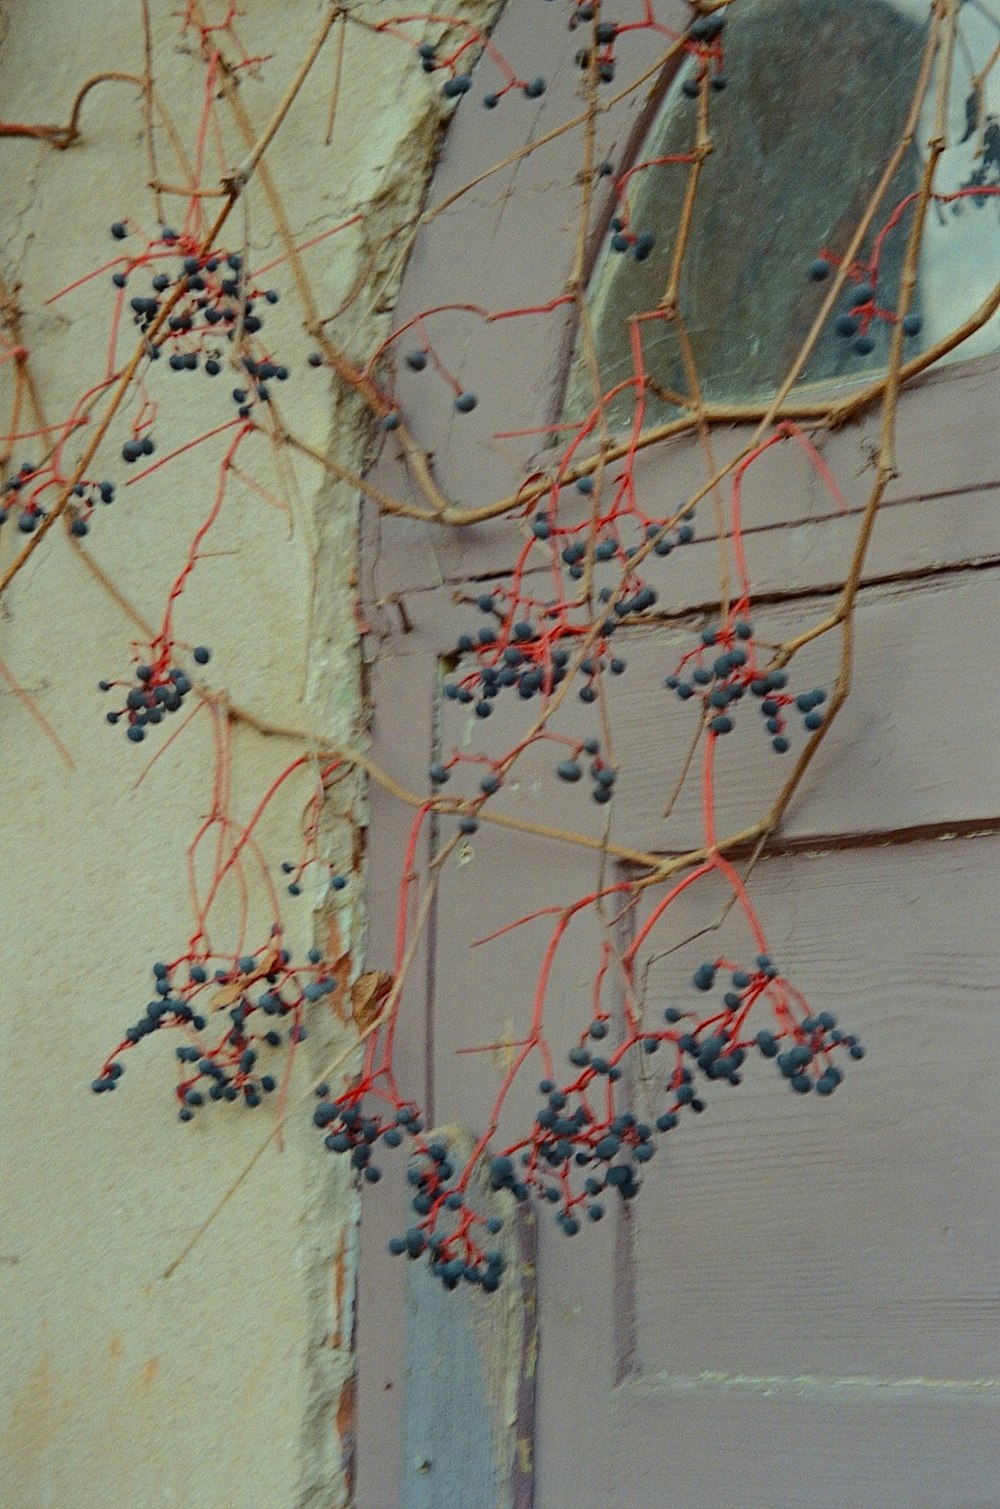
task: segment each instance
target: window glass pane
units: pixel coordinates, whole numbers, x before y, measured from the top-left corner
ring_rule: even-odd
[[[726,88],[710,92],[712,152],[704,164],[679,289],[679,307],[688,329],[704,398],[739,401],[766,396],[777,388],[798,352],[822,300],[823,285],[807,277],[807,268],[824,247],[835,256],[844,250],[905,127],[927,34],[928,0],[737,0],[724,32]],[[689,173],[687,163],[643,166],[628,179],[626,236],[656,236],[648,255],[613,250],[613,225],[591,279],[590,312],[604,393],[632,377],[631,317],[657,308],[665,292]],[[971,197],[931,207],[912,314],[923,322],[908,349],[918,351],[970,314],[1000,276],[1000,199]],[[916,141],[883,202],[860,262],[868,264],[878,248],[873,313],[847,337],[833,328],[837,314],[847,315],[862,273],[850,285],[801,376],[803,384],[854,379],[885,366],[893,324],[874,310],[894,311],[911,214],[904,209],[895,228],[878,238],[894,210],[916,187],[933,115],[933,82]],[[988,4],[970,0],[962,7],[952,84],[949,141],[935,184],[939,192],[1000,181],[1000,129],[990,110],[1000,99],[994,66],[976,107],[968,104],[973,74],[989,64],[1000,30]],[[697,101],[690,96],[698,64],[687,60],[636,158],[638,163],[690,153],[695,138]],[[683,394],[690,392],[674,325],[665,318],[640,322],[645,372],[660,389]],[[588,411],[594,402],[590,369],[578,344],[571,371],[567,409],[572,418]],[[612,424],[620,428],[632,421],[633,393],[628,387],[607,405]],[[960,356],[997,348],[997,317]],[[667,401],[649,397],[647,423],[677,412]]]

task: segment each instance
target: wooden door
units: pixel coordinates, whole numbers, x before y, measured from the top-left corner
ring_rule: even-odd
[[[995,605],[1000,584],[1000,453],[994,420],[1000,360],[987,356],[919,377],[900,395],[896,477],[887,488],[857,594],[854,688],[750,878],[771,955],[815,1011],[829,1010],[867,1049],[832,1096],[794,1095],[774,1065],[754,1057],[739,1087],[712,1087],[703,1112],[660,1138],[635,1200],[609,1202],[607,1217],[570,1238],[539,1210],[536,1262],[499,1296],[431,1295],[414,1265],[386,1253],[386,1239],[406,1224],[401,1189],[376,1191],[362,1220],[359,1304],[358,1504],[364,1509],[505,1504],[650,1508],[682,1503],[750,1509],[986,1509],[1000,1505],[1000,1289],[996,1249],[1000,1186],[992,1033],[1000,998],[996,951],[1000,808],[993,685],[1000,641]],[[449,855],[408,981],[396,1048],[401,1078],[433,1123],[482,1132],[513,1045],[524,1038],[554,909],[635,876],[627,852],[683,854],[705,836],[697,780],[663,813],[696,726],[663,682],[697,638],[718,598],[718,530],[700,516],[696,538],[649,571],[660,598],[651,621],[626,627],[615,642],[628,670],[606,688],[618,773],[613,803],[593,804],[587,785],[555,781],[551,751],[531,749],[494,810],[594,839],[594,849],[484,823]],[[409,791],[430,793],[428,767],[454,750],[497,754],[517,740],[523,710],[500,697],[487,721],[444,694],[480,596],[510,571],[512,523],[502,518],[459,530],[385,515],[366,514],[365,589],[374,759]],[[400,369],[399,399],[414,435],[435,437],[434,474],[447,497],[473,507],[512,492],[546,460],[538,437],[495,438],[546,424],[556,412],[572,334],[564,305],[529,318],[474,323],[464,309],[435,316],[432,340],[478,408],[458,416],[450,389]],[[430,224],[413,252],[397,323],[444,304],[510,309],[553,300],[568,274],[565,228],[577,213],[579,142],[569,131],[484,178]],[[843,582],[872,480],[880,416],[874,411],[816,439],[843,498],[834,506],[814,460],[797,444],[774,445],[746,477],[741,516],[757,639],[778,645],[823,619]],[[561,1064],[587,1024],[603,947],[631,956],[649,1020],[692,999],[692,976],[707,959],[743,960],[752,940],[717,875],[675,901],[666,926],[644,933],[656,890],[624,909],[588,907],[574,922],[546,995],[546,1036]],[[558,8],[511,6],[493,36],[523,76],[547,75],[543,101],[505,100],[489,133],[475,96],[453,122],[428,203],[433,206],[575,114],[578,71]],[[769,807],[788,771],[746,711],[717,753],[717,832],[736,833]],[[372,967],[391,960],[400,868],[412,813],[374,785],[369,833]],[[682,435],[632,458],[639,496],[685,500],[707,480],[698,438]],[[491,1397],[474,1311],[492,1304],[517,1387]],[[795,658],[795,687],[833,685],[839,655],[829,634]],[[641,112],[641,95],[598,120],[598,154],[619,155]],[[619,1092],[641,1120],[662,1109],[662,1092],[632,1056]],[[534,1060],[510,1092],[503,1125],[530,1124],[543,1100]],[[392,497],[422,501],[389,444],[372,477]],[[428,825],[412,866],[423,881],[456,820]],[[737,424],[712,435],[716,468],[740,452],[750,430]],[[621,44],[618,77],[640,73],[648,34]],[[591,709],[576,701],[558,726],[569,738],[593,732]],[[615,1033],[623,998],[610,968],[604,998]]]

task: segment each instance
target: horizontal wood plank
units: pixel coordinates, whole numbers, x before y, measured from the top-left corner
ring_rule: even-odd
[[[994,611],[1000,579],[992,570],[914,587],[863,591],[857,605],[854,684],[850,695],[803,780],[783,823],[780,836],[790,839],[886,833],[927,824],[996,819],[1000,814],[1000,787],[990,776],[997,768],[992,719],[983,700],[981,678],[1000,653],[1000,623]],[[703,841],[697,768],[668,820],[660,815],[699,720],[693,701],[682,705],[672,692],[655,689],[696,636],[651,630],[620,638],[620,652],[629,661],[627,673],[611,684],[611,716],[623,768],[615,797],[612,835],[618,842],[643,847],[681,849]],[[779,756],[772,752],[757,698],[747,697],[736,707],[734,732],[719,740],[716,781],[717,832],[722,836],[758,819],[781,787],[795,753],[806,741],[801,714],[792,710],[788,721],[793,755]],[[835,632],[805,647],[789,668],[789,688],[794,692],[833,687],[839,635]],[[779,642],[819,622],[830,610],[830,600],[791,604],[754,614],[755,629],[765,641]]]
[[[996,384],[1000,359],[988,358],[944,371],[900,399],[899,473],[887,490],[866,569],[867,580],[994,559],[1000,554],[996,501],[1000,478],[1000,447],[988,426],[969,427],[943,417],[950,403],[956,410],[988,381]],[[829,586],[844,578],[861,515],[873,487],[878,425],[871,419],[818,438],[818,449],[837,482],[840,498],[831,493],[794,441],[768,450],[747,473],[742,484],[740,516],[753,588],[759,595]],[[458,531],[400,519],[380,521],[382,548],[374,565],[370,591],[374,599],[394,591],[425,591],[446,582],[505,573],[519,525],[504,519]],[[695,510],[696,542],[664,561],[651,560],[643,571],[673,612],[717,598],[719,570],[715,503],[710,493]],[[638,505],[655,518],[682,507],[709,479],[704,454],[695,439],[682,437],[637,454],[634,472]],[[465,502],[476,505],[515,491],[527,473],[508,444],[481,439],[468,445],[481,485]],[[750,431],[731,427],[713,435],[713,463],[720,468],[746,445]],[[378,481],[392,496],[409,497],[403,465],[386,457]],[[572,523],[584,513],[571,488],[560,495],[560,523]],[[727,534],[732,534],[733,487],[727,478],[717,489]],[[626,545],[642,543],[641,530],[624,536]],[[608,488],[621,473],[621,464],[608,470]],[[534,465],[548,464],[545,454],[534,457]],[[927,434],[934,434],[933,444],[920,443]]]
[[[867,589],[858,596],[854,687],[797,791],[778,836],[797,843],[911,834],[924,828],[994,824],[1000,817],[1000,795],[988,694],[989,668],[1000,659],[1000,621],[995,612],[1000,572],[990,569],[920,582]],[[656,625],[620,632],[615,644],[628,669],[606,681],[618,776],[611,808],[594,806],[588,778],[571,787],[556,778],[555,767],[568,750],[552,742],[526,752],[488,809],[598,837],[604,831],[610,809],[610,840],[642,851],[677,852],[703,842],[699,752],[669,819],[662,814],[700,723],[695,699],[682,703],[662,682],[697,641],[703,617],[679,626]],[[774,753],[757,698],[748,695],[735,708],[735,729],[717,742],[715,790],[718,835],[737,831],[765,815],[808,736],[795,708],[788,714],[791,753]],[[492,717],[482,721],[469,706],[442,702],[441,752],[500,758],[521,739],[541,704],[498,697]],[[834,600],[821,597],[763,608],[752,616],[761,641],[775,644],[823,620]],[[840,634],[834,632],[804,648],[789,668],[790,693],[834,686]],[[551,731],[575,740],[603,733],[596,709],[570,695],[550,721]],[[406,638],[416,647],[426,632],[454,645],[458,627],[474,629],[481,616],[467,606],[456,607],[440,594],[440,614]],[[444,794],[474,796],[483,767],[470,762],[455,773]],[[445,679],[461,678],[461,667]]]
[[[998,1501],[998,1391],[901,1397],[894,1389],[872,1386],[840,1391],[794,1385],[787,1391],[765,1381],[759,1389],[709,1392],[705,1387],[671,1391],[668,1396],[625,1388],[616,1396],[609,1448],[617,1502],[635,1509],[659,1509],[673,1503],[737,1506],[743,1509],[914,1509],[995,1509]],[[544,1509],[576,1509],[578,1502],[557,1487]]]

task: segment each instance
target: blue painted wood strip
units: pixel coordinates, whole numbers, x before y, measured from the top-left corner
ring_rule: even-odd
[[[531,1509],[534,1499],[534,1423],[537,1344],[533,1212],[515,1205],[508,1194],[477,1198],[477,1205],[503,1217],[504,1227],[495,1240],[508,1262],[500,1292],[490,1295],[466,1284],[448,1293],[423,1259],[410,1265],[405,1316],[402,1493],[402,1509]]]

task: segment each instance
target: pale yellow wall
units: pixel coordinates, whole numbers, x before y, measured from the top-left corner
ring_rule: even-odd
[[[185,846],[211,802],[211,738],[204,714],[134,788],[163,731],[138,749],[106,724],[98,679],[128,674],[133,626],[56,526],[3,597],[0,654],[72,753],[71,774],[18,699],[0,685],[3,760],[0,991],[3,1012],[0,1447],[0,1501],[6,1509],[175,1505],[246,1509],[347,1503],[336,1417],[348,1432],[354,1200],[344,1168],[321,1152],[306,1109],[291,1117],[283,1155],[270,1148],[189,1258],[168,1281],[161,1276],[273,1126],[274,1108],[212,1107],[189,1127],[177,1124],[172,1033],[151,1038],[126,1057],[127,1072],[114,1096],[89,1093],[98,1065],[151,997],[151,962],[182,952],[192,926],[184,876]],[[349,576],[355,542],[356,496],[308,463],[256,441],[255,477],[290,504],[286,515],[235,484],[209,547],[222,553],[197,570],[178,608],[177,635],[213,648],[206,680],[257,713],[335,739],[357,736],[356,631]],[[107,227],[127,215],[154,226],[139,90],[112,81],[94,88],[82,109],[82,141],[64,153],[34,140],[4,139],[1,275],[25,312],[22,335],[48,421],[58,420],[103,372],[111,291],[106,273],[54,306],[44,299],[120,251]],[[439,82],[422,75],[411,50],[351,27],[332,146],[323,145],[336,54],[330,41],[266,157],[297,237],[305,240],[376,199],[380,233],[419,205],[443,113]],[[5,121],[63,122],[78,86],[97,70],[142,71],[141,0],[21,0],[0,6],[0,106]],[[215,487],[218,441],[183,455],[96,518],[86,548],[124,595],[152,620]],[[284,266],[271,275],[283,298],[267,327],[293,375],[276,396],[299,436],[357,468],[369,430],[325,371],[312,371],[291,275]],[[258,131],[265,125],[326,10],[322,5],[245,0],[238,30],[252,53],[274,55],[239,94]],[[189,151],[193,151],[204,69],[180,33],[180,4],[151,0],[156,78]],[[230,415],[228,371],[211,384],[202,372],[152,377],[164,404],[155,429],[160,455]],[[243,728],[234,730],[234,806],[243,817],[297,748]],[[350,288],[368,250],[361,226],[304,254],[320,310],[332,312]],[[276,802],[259,835],[273,866],[298,852],[304,781]],[[296,1068],[294,1096],[336,1051],[344,1032],[321,1006]],[[258,177],[245,195],[251,261],[258,265],[281,250]],[[285,908],[288,944],[301,954],[324,931],[318,886]],[[372,349],[387,315],[364,300],[333,330],[354,355]],[[135,402],[128,400],[91,470],[125,483],[120,447]],[[337,898],[339,934],[357,940],[361,926],[359,882]],[[0,566],[25,543],[11,521],[0,534]],[[0,367],[0,427],[7,428],[13,366]],[[178,181],[169,141],[157,130],[161,176]],[[326,840],[349,856],[347,828],[332,820]],[[239,246],[245,221],[238,205],[225,235]],[[35,443],[15,446],[13,465],[43,455]],[[210,18],[224,13],[223,0],[204,0]]]

